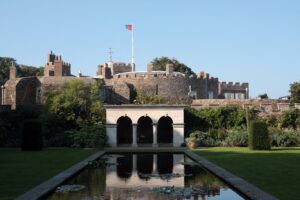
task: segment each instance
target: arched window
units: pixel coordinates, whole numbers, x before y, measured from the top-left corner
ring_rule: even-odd
[[[158,122],[157,133],[157,142],[160,143],[173,143],[173,120],[168,116],[164,116],[160,118]]]
[[[153,142],[153,124],[151,118],[147,116],[143,116],[139,118],[137,128],[137,143],[140,144],[152,144]]]
[[[117,121],[117,144],[132,144],[133,140],[132,135],[132,122],[130,118],[126,116],[121,116]]]

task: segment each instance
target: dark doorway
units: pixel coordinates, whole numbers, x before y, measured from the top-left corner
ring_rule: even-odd
[[[117,144],[132,144],[133,140],[132,128],[132,122],[130,118],[126,116],[123,116],[119,118],[117,122]]]
[[[157,142],[160,143],[173,143],[173,122],[171,118],[167,116],[164,116],[160,118],[158,122],[157,133]]]
[[[151,179],[150,178],[150,174],[152,174],[153,170],[153,154],[137,154],[137,169],[139,178],[147,180]]]
[[[157,154],[157,169],[159,174],[171,174],[173,171],[173,154],[161,153],[159,154]]]
[[[147,116],[143,116],[139,118],[137,128],[137,143],[142,144],[152,144],[153,142],[153,126],[151,118]]]

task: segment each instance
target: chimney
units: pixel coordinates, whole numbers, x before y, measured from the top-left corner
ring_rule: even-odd
[[[172,74],[173,74],[173,69],[174,65],[172,64],[166,64],[166,73],[167,75]]]
[[[10,81],[11,80],[15,80],[16,78],[16,72],[15,61],[12,61],[12,66],[10,67],[9,76]]]

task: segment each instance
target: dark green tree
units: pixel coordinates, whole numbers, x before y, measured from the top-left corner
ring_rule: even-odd
[[[189,75],[194,74],[196,74],[192,71],[193,70],[184,64],[175,59],[176,58],[171,59],[167,57],[159,57],[161,58],[156,58],[152,61],[153,65],[153,70],[162,70],[162,71],[166,70],[166,64],[173,64],[174,66],[174,71],[181,72]]]
[[[59,119],[66,122],[65,125],[70,127],[65,127],[66,129],[75,128],[75,129],[85,124],[89,124],[104,123],[105,110],[104,110],[102,102],[100,100],[100,85],[98,82],[93,84],[92,86],[86,85],[83,81],[79,80],[73,80],[66,83],[64,90],[60,91],[52,91],[47,94],[46,107],[49,115],[55,115]]]
[[[39,67],[39,68],[33,66],[19,65],[17,69],[18,69],[18,77],[22,77],[37,76],[43,76],[44,74],[44,69],[43,67]]]
[[[9,76],[9,68],[14,60],[13,58],[5,57],[0,57],[0,81],[4,81],[8,80]]]
[[[300,103],[300,82],[295,82],[291,84],[290,85],[291,101],[291,103]]]
[[[16,64],[17,72],[17,77],[21,77],[38,76],[43,76],[43,74],[44,68],[42,67],[37,68],[37,67],[18,64]],[[6,57],[0,57],[0,81],[5,81],[9,79],[9,69],[12,64],[13,60],[14,61],[16,60],[14,58]]]

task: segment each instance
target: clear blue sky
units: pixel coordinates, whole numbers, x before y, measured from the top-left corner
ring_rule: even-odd
[[[271,98],[287,95],[290,82],[300,81],[300,1],[284,0],[174,0],[101,0],[84,0],[78,1],[72,0],[28,0],[24,1],[12,0],[0,0],[0,7],[0,56],[14,57],[18,63],[39,66],[45,65],[47,54],[52,50],[58,54],[62,54],[63,60],[72,64],[72,73],[77,74],[79,70],[88,75],[95,75],[98,64],[106,62],[109,57],[107,52],[112,48],[114,61],[130,62],[131,52],[130,32],[125,29],[125,24],[132,23],[135,28],[135,53],[137,70],[146,70],[146,64],[156,57],[166,56],[177,59],[190,67],[196,72],[205,71],[223,81],[244,82],[250,82],[250,96],[254,97],[259,94],[267,92]]]

